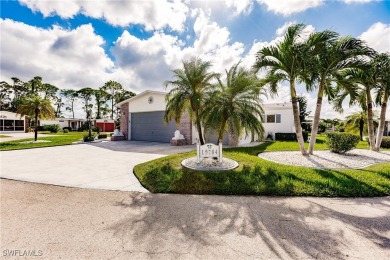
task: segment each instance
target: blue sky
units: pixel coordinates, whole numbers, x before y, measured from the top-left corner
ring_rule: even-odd
[[[109,80],[115,80],[121,83],[124,87],[137,93],[147,89],[164,90],[161,82],[171,78],[170,70],[180,66],[181,60],[195,55],[214,62],[214,70],[221,72],[241,59],[244,66],[251,66],[254,61],[254,53],[263,46],[275,43],[283,34],[288,25],[292,23],[306,23],[308,32],[332,29],[343,35],[349,35],[363,39],[372,47],[381,52],[390,51],[390,1],[350,0],[329,1],[319,0],[275,0],[168,1],[164,0],[152,1],[111,1],[107,0],[93,1],[74,0],[50,1],[29,0],[11,1],[1,0],[1,7],[1,80],[9,81],[14,75],[22,80],[28,80],[37,75],[42,75],[44,82],[49,82],[61,88],[79,89],[86,86],[97,88]],[[288,89],[285,84],[281,84],[279,96],[269,102],[288,101]],[[329,105],[325,105],[323,117],[341,117]],[[302,87],[298,90],[309,98],[309,106],[314,105],[314,93],[305,93]],[[357,108],[346,109],[346,114]]]

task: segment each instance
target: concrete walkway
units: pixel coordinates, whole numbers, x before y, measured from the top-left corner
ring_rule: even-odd
[[[72,187],[130,191],[136,191],[147,192],[139,182],[133,173],[133,167],[138,164],[165,156],[165,154],[181,152],[194,149],[194,146],[177,147],[173,147],[167,144],[144,142],[128,142],[112,142],[89,144],[84,144],[32,149],[9,151],[4,151],[0,152],[1,167],[0,177],[17,180]]]
[[[41,256],[35,259],[216,259],[390,259],[390,197],[355,199],[296,197],[291,198],[275,197],[174,195],[70,188],[5,180],[0,180],[1,218],[1,256],[13,250],[40,250]],[[16,257],[4,257],[4,259],[13,259]]]

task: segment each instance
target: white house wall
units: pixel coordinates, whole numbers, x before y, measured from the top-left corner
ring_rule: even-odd
[[[282,108],[284,109],[278,108],[268,108],[264,107],[265,116],[266,115],[280,114],[281,116],[281,122],[279,123],[270,123],[264,122],[263,124],[265,132],[265,136],[269,135],[268,134],[268,133],[272,133],[273,137],[275,137],[275,133],[291,133],[295,132],[293,113],[293,110],[289,108]]]
[[[61,130],[64,127],[68,127],[68,120],[63,120],[63,122],[61,122],[58,120],[40,120],[40,125],[42,126],[47,125],[51,125],[56,124],[60,125]]]

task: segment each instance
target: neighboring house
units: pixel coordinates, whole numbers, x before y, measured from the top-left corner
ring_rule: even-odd
[[[57,119],[49,120],[40,120],[39,125],[41,126],[55,124],[59,124],[61,129],[65,127],[69,127],[74,131],[75,131],[79,128],[87,121],[86,119],[66,118],[55,118]],[[111,119],[92,119],[91,121],[93,126],[97,126],[104,132],[113,132],[115,128],[115,121]]]
[[[7,111],[0,111],[0,131],[1,133],[8,132],[27,132],[28,126],[29,126],[28,117],[26,116]]]
[[[195,127],[192,123],[187,113],[183,115],[179,124],[173,121],[164,124],[164,115],[166,106],[165,97],[167,93],[155,91],[147,90],[133,97],[119,103],[115,106],[121,108],[120,130],[127,140],[151,141],[158,142],[170,142],[176,130],[180,131],[187,141],[187,145],[196,143],[198,135]],[[294,132],[292,107],[291,103],[283,103],[281,104],[264,104],[265,116],[264,129],[265,127],[265,134],[272,132],[273,136],[277,132],[289,133]],[[224,144],[234,145],[243,144],[251,142],[251,136],[242,136],[235,143],[226,135],[223,141]],[[215,142],[216,138],[212,136],[206,136],[205,141]]]
[[[265,136],[272,135],[273,139],[275,138],[275,133],[293,133],[295,132],[293,112],[292,103],[290,102],[286,102],[284,103],[275,103],[263,104],[264,114],[262,118],[263,125],[265,130]]]
[[[60,125],[61,130],[62,129],[65,127],[69,127],[74,131],[75,131],[82,126],[82,124],[86,121],[85,119],[69,118],[56,118],[52,120],[39,120],[39,124],[40,126],[56,124]]]

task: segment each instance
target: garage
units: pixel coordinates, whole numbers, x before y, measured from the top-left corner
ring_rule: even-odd
[[[169,143],[173,136],[176,129],[176,123],[172,121],[166,124],[164,122],[164,111],[153,111],[151,112],[147,112],[131,113],[131,140],[146,141],[160,142],[164,142]]]

